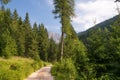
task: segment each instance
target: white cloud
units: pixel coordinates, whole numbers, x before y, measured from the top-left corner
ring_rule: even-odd
[[[76,16],[77,17],[73,18],[73,24],[75,28],[75,29],[77,32],[85,30],[93,26],[94,25],[93,21],[96,20],[96,23],[98,23],[110,18],[116,15],[117,14],[116,7],[116,3],[115,5],[114,0],[88,0],[87,2],[83,2],[79,1],[76,2],[76,8],[75,6],[76,12]]]
[[[54,7],[53,2],[53,0],[46,0],[47,4],[52,8]]]
[[[53,0],[47,0],[48,4],[53,5]]]

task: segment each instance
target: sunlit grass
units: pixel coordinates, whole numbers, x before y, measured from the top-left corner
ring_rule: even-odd
[[[33,72],[38,69],[42,67],[43,65],[44,67],[44,62],[40,61],[35,61],[32,59],[28,58],[16,57],[12,57],[9,59],[5,59],[1,57],[0,58],[0,80],[22,80],[32,73]]]

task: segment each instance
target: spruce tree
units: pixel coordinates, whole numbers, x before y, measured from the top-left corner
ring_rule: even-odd
[[[32,28],[33,31],[36,36],[36,37],[38,41],[38,32],[39,32],[37,23],[35,22],[33,25],[33,30]]]
[[[40,60],[39,53],[38,47],[39,49],[38,45],[37,34],[33,32],[32,31],[31,38],[31,42],[29,52],[29,57],[33,58],[35,60]]]
[[[18,36],[19,31],[18,30],[19,25],[18,18],[19,20],[17,10],[14,10],[13,15],[10,17],[12,17],[12,21],[10,25],[12,36],[15,40],[17,45],[19,44],[18,38],[19,34]],[[19,51],[17,48],[18,53]],[[16,47],[18,48],[18,46]]]
[[[79,80],[84,79],[86,78],[82,75],[87,75],[86,72],[88,72],[87,63],[88,59],[87,54],[86,50],[87,52],[86,48],[82,42],[80,41],[79,40],[75,31],[71,25],[69,28],[71,35],[66,35],[64,45],[64,56],[62,57],[67,58],[71,58],[73,61],[77,71],[78,77],[77,75],[78,80],[81,79]]]
[[[31,44],[30,57],[36,60],[40,60],[39,53],[38,47],[39,49],[38,44],[38,28],[36,23],[34,23],[31,36]]]
[[[60,18],[61,19],[60,22],[62,26],[62,30],[61,41],[61,60],[63,57],[63,50],[64,46],[63,48],[64,44],[64,38],[65,34],[68,35],[66,34],[71,34],[69,31],[69,26],[71,26],[70,21],[71,23],[71,17],[74,16],[74,0],[63,0],[65,1],[61,0],[54,0],[54,4],[55,10],[52,12],[55,14],[55,18]]]
[[[9,30],[7,29],[1,34],[0,43],[0,56],[2,56],[6,58],[11,58],[9,57],[13,56],[17,54],[17,46],[15,42],[15,41],[10,34]]]
[[[0,14],[4,16],[1,17],[0,23],[1,22],[0,28],[1,27],[0,33],[1,31],[0,40],[1,38],[0,43],[0,49],[1,55],[7,58],[9,58],[9,57],[17,54],[17,48],[15,40],[12,35],[12,33],[11,22],[12,24],[11,20],[12,22],[11,13],[10,9],[6,9],[5,11],[3,8],[2,12],[4,13]]]
[[[73,58],[74,57],[75,59],[75,54],[76,56],[74,49],[76,47],[80,44],[76,43],[79,42],[77,35],[73,27],[71,25],[69,29],[71,34],[72,35],[66,35],[64,43],[64,56],[62,57],[67,58],[71,58],[69,57]]]
[[[53,39],[54,38],[50,38],[49,44],[48,57],[48,61],[51,62],[56,62],[57,60],[58,47],[58,46]]]
[[[33,25],[33,30],[36,34],[37,31],[38,34],[38,27],[36,21]]]
[[[31,29],[32,31],[31,26],[29,19],[29,15],[30,14],[26,13],[26,16],[23,24],[25,32],[25,51],[24,55],[27,57],[29,57],[31,48],[31,38],[32,40],[31,33]]]
[[[48,61],[48,52],[49,42],[47,29],[45,28],[43,24],[39,25],[39,36],[38,40],[39,44],[39,54],[41,59],[45,61]]]
[[[16,42],[17,40],[17,45],[18,55],[20,56],[24,56],[25,50],[25,30],[21,16],[18,20],[18,27],[17,34],[16,38],[17,36]]]

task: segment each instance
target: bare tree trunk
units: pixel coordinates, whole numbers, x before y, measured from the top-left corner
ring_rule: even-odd
[[[62,32],[61,39],[61,61],[63,58],[63,54],[64,42],[64,32]]]

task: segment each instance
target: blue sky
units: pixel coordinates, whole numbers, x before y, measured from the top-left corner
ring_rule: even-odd
[[[52,13],[53,7],[51,7],[50,3],[46,0],[11,0],[11,1],[6,7],[10,8],[13,12],[16,8],[18,13],[24,20],[26,12],[30,13],[29,14],[30,20],[33,25],[34,22],[38,22],[36,23],[39,24],[43,23],[48,30],[51,31],[56,32],[60,32],[59,28],[60,28],[59,20],[54,19],[54,15]]]
[[[72,25],[73,23],[74,28],[76,31],[77,32],[83,31],[93,26],[95,24],[92,22],[96,21],[96,24],[101,22],[114,16],[117,15],[116,7],[116,3],[115,5],[114,0],[75,0],[75,11],[76,17],[71,20],[73,20]],[[54,19],[54,15],[52,13],[53,8],[54,10],[53,1],[54,0],[11,0],[11,1],[6,7],[10,8],[13,12],[15,8],[16,9],[17,9],[19,15],[24,19],[26,12],[30,13],[29,14],[30,20],[32,24],[35,22],[37,22],[39,24],[43,23],[48,30],[49,31],[60,33],[60,28],[61,26],[59,22],[59,19]],[[120,5],[118,4],[117,4],[118,6]]]

